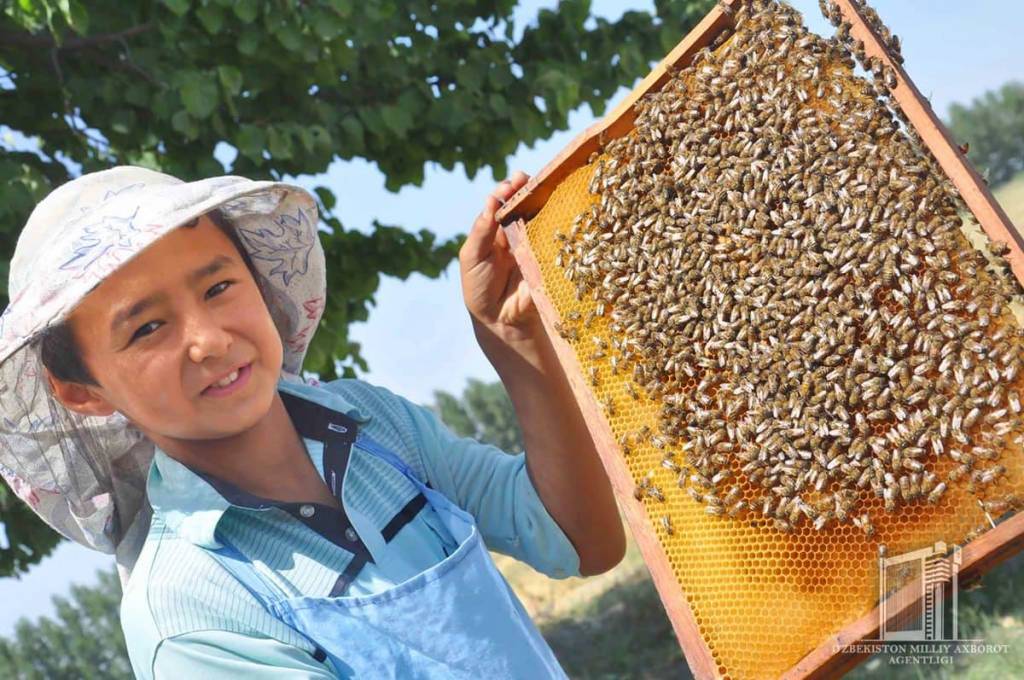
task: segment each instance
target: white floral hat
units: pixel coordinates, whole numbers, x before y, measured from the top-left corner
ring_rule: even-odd
[[[123,166],[82,176],[52,191],[34,210],[20,236],[10,264],[9,288],[10,304],[0,317],[0,473],[20,498],[57,531],[82,545],[116,555],[122,580],[127,578],[147,533],[151,511],[145,497],[145,482],[155,445],[118,412],[108,417],[84,416],[64,408],[52,394],[40,361],[40,333],[61,321],[103,279],[162,236],[217,207],[234,227],[254,266],[269,309],[284,344],[283,377],[301,382],[300,367],[324,308],[326,289],[324,253],[318,236],[318,214],[315,199],[301,188],[281,183],[225,176],[187,183],[171,176],[139,167]]]

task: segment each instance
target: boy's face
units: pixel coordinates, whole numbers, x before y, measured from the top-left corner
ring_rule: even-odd
[[[194,228],[179,228],[165,235],[99,284],[70,314],[69,323],[85,364],[101,387],[75,385],[50,379],[60,400],[72,410],[95,415],[108,415],[118,410],[154,441],[216,439],[237,434],[255,425],[269,410],[275,395],[283,357],[282,342],[255,282],[230,239],[204,215]],[[239,368],[241,374],[231,394],[213,395],[207,388]]]

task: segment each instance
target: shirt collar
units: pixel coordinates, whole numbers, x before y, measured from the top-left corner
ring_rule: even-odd
[[[216,550],[221,547],[215,536],[217,526],[224,513],[234,505],[199,474],[170,456],[157,446],[155,450],[147,481],[147,496],[155,513],[159,513],[167,526],[181,537],[198,546]],[[322,387],[287,381],[283,378],[278,381],[278,390],[309,399],[347,415],[360,423],[367,423],[371,417],[362,413],[342,396]],[[307,453],[312,448],[307,444]]]

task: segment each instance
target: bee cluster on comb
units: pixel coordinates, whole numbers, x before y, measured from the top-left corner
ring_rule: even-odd
[[[735,8],[733,29],[702,50],[661,89],[638,100],[634,131],[607,144],[595,158],[588,191],[599,198],[556,237],[555,265],[590,311],[565,316],[557,331],[591,361],[587,377],[595,388],[605,376],[629,376],[629,396],[660,404],[659,425],[620,434],[621,451],[648,444],[662,451],[661,466],[677,476],[677,489],[656,486],[653,472],[636,484],[635,497],[664,503],[667,493],[688,494],[714,516],[763,520],[782,533],[806,523],[819,531],[835,524],[854,524],[871,537],[875,525],[863,499],[882,498],[887,514],[914,503],[939,504],[950,484],[964,484],[993,515],[1020,507],[1022,500],[999,487],[1005,468],[999,460],[1011,442],[1019,449],[1024,431],[1021,402],[1022,332],[1008,308],[1019,284],[1008,269],[1005,244],[992,244],[987,255],[973,248],[963,233],[961,198],[889,96],[897,76],[877,58],[868,59],[833,2],[822,0],[822,11],[838,28],[829,40],[807,31],[795,10],[773,0],[752,0]],[[895,61],[900,62],[899,41],[868,7],[861,7]],[[606,337],[588,332],[597,317],[608,320]],[[663,514],[660,529],[672,535],[672,518]],[[855,74],[856,57],[871,79]]]

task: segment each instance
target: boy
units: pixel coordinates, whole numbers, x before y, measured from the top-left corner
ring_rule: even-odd
[[[288,185],[226,176],[190,183],[140,168],[121,167],[81,177],[54,191],[32,213],[11,260],[10,305],[0,318],[0,408],[5,424],[0,443],[0,472],[33,509],[64,534],[91,547],[116,552],[123,577],[130,572],[122,605],[122,624],[137,677],[354,677],[564,677],[555,658],[493,565],[482,543],[557,577],[604,572],[621,559],[625,541],[608,480],[493,212],[527,180],[521,173],[497,186],[459,253],[464,298],[479,343],[508,389],[524,434],[526,455],[512,456],[450,433],[430,411],[356,379],[307,384],[298,375],[327,294],[315,203],[305,191]]]

